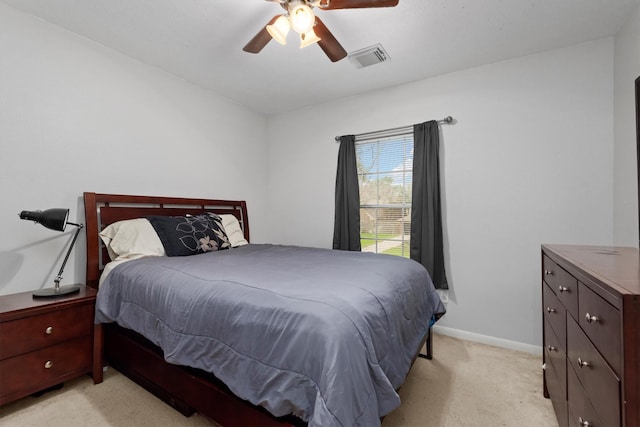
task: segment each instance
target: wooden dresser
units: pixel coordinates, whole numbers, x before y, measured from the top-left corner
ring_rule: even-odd
[[[560,426],[591,427],[610,427],[615,426],[640,427],[640,254],[637,248],[558,245],[542,245],[542,272],[544,395],[551,398]]]
[[[94,354],[102,337],[101,326],[94,326],[94,308],[96,293],[94,289],[82,286],[79,293],[63,297],[44,299],[34,299],[31,292],[0,296],[0,405],[7,403],[74,378],[86,373],[92,373],[95,384],[102,381],[102,368]]]

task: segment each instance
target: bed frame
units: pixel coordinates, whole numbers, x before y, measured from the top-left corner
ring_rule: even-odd
[[[93,352],[98,355],[100,366],[110,365],[173,407],[184,415],[189,416],[196,412],[224,426],[299,427],[307,424],[294,416],[276,418],[263,409],[235,396],[225,385],[211,374],[200,370],[167,363],[164,359],[162,350],[140,335],[115,324],[106,324],[97,329],[99,348]],[[210,212],[236,215],[246,238],[249,242],[249,226],[246,201],[213,200],[207,199],[100,194],[85,192],[84,197],[87,244],[86,285],[98,289],[99,279],[104,266],[109,260],[108,253],[97,234],[108,225],[120,220],[137,218],[149,215],[180,215]],[[416,352],[416,357],[432,358],[431,330],[430,329]],[[419,354],[420,349],[426,343],[427,354]]]

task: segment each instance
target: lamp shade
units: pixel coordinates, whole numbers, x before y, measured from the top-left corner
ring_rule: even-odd
[[[291,22],[291,26],[294,30],[300,34],[305,33],[312,29],[315,22],[315,17],[313,12],[311,8],[305,4],[301,3],[292,7],[289,14]]]
[[[288,33],[290,29],[290,22],[286,16],[282,15],[271,25],[267,25],[266,28],[268,32],[272,37],[275,40],[282,45],[286,45],[286,38]]]
[[[312,29],[305,33],[302,33],[300,36],[301,43],[300,44],[300,48],[304,48],[320,41],[321,39],[317,36],[313,30],[314,29]]]
[[[69,213],[69,209],[55,208],[51,209],[48,209],[44,211],[22,211],[19,215],[20,218],[26,220],[30,220],[40,224],[47,228],[58,231],[64,231],[67,224],[67,220]]]

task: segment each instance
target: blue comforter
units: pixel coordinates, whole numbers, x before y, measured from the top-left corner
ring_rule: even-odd
[[[104,280],[97,295],[96,323],[114,322],[138,332],[163,349],[165,359],[171,363],[199,368],[213,373],[238,396],[264,408],[276,416],[295,414],[313,426],[379,426],[381,417],[400,405],[396,391],[404,381],[418,346],[430,326],[445,310],[424,267],[413,261],[393,256],[302,247],[252,244],[233,249],[185,257],[151,257],[127,262],[114,268]]]

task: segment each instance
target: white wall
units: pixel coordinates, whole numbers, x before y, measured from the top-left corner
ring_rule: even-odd
[[[614,127],[614,241],[617,245],[638,247],[639,240],[638,225],[637,159],[636,148],[636,135],[634,82],[640,75],[640,4],[633,13],[629,15],[626,22],[615,38],[615,52],[614,81],[615,95],[614,114],[615,118]]]
[[[336,159],[338,148],[333,136],[401,126],[452,115],[458,123],[441,127],[443,191],[447,270],[452,293],[447,315],[441,320],[441,326],[533,345],[541,344],[540,243],[612,244],[613,207],[613,38],[609,38],[572,47],[475,68],[280,115],[269,120],[269,240],[279,243],[331,247],[332,238]],[[375,67],[354,72],[375,73]]]
[[[222,97],[15,10],[0,2],[0,196],[0,295],[51,286],[72,231],[70,226],[63,234],[17,218],[20,211],[62,207],[71,208],[71,220],[83,221],[82,192],[87,191],[115,193],[246,199],[251,213],[252,241],[264,241],[266,226],[266,119]],[[83,234],[64,275],[63,283],[83,282],[85,256]]]

